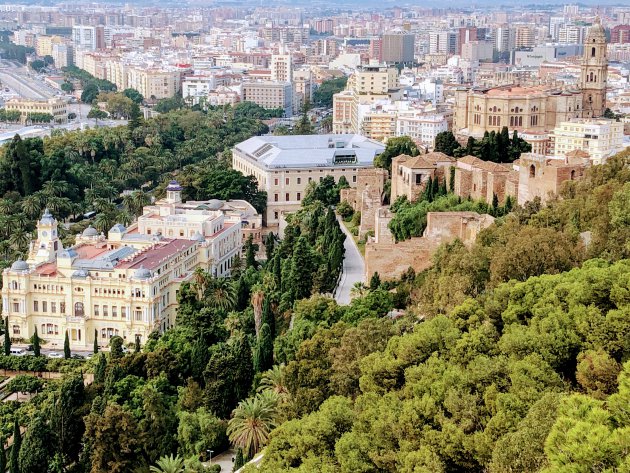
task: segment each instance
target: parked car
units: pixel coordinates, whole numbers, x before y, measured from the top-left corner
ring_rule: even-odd
[[[94,353],[88,353],[85,357],[85,359],[89,360],[93,358],[94,357]]]
[[[71,358],[76,359],[85,359],[85,357],[81,354],[76,353],[71,355]]]
[[[11,349],[10,347],[10,354],[16,356],[22,356],[26,355],[26,350],[23,348],[12,347]]]
[[[61,353],[57,352],[51,352],[46,355],[50,358],[57,359],[63,358],[65,356]]]

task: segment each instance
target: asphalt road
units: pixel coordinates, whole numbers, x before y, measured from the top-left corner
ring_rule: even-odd
[[[355,283],[360,282],[364,283],[365,266],[363,258],[357,246],[354,241],[353,237],[340,220],[340,226],[346,237],[344,244],[345,252],[342,273],[339,284],[335,293],[335,299],[339,305],[346,305],[350,303],[351,299],[350,293]]]

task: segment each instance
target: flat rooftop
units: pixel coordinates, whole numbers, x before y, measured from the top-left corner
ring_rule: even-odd
[[[377,141],[355,134],[345,134],[339,135],[330,134],[326,135],[256,136],[236,145],[235,149],[267,168],[302,168],[325,167],[368,167],[373,165],[373,159],[385,149],[385,145]]]

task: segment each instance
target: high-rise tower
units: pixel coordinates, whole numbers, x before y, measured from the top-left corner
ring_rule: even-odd
[[[593,26],[589,29],[584,46],[584,54],[581,69],[581,76],[580,83],[583,94],[583,117],[588,118],[599,117],[603,116],[606,105],[606,90],[608,66],[606,38],[604,29],[602,25],[599,17],[597,17]]]

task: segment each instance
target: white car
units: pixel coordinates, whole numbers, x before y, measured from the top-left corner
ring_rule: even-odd
[[[51,352],[47,354],[48,358],[60,359],[64,357],[64,355],[58,352]]]

